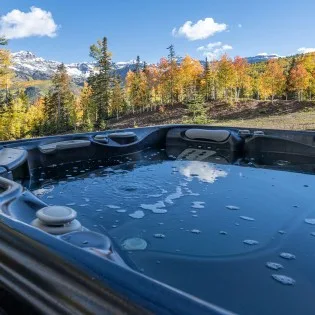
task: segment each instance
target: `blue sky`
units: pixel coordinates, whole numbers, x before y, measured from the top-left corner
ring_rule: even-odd
[[[214,57],[226,52],[232,56],[251,56],[261,53],[276,53],[280,55],[290,55],[310,49],[315,49],[315,0],[289,0],[239,1],[227,0],[223,1],[203,0],[178,1],[174,0],[63,0],[0,0],[0,34],[5,33],[10,39],[9,47],[12,51],[29,50],[42,57],[67,63],[88,60],[89,46],[104,35],[108,37],[110,51],[113,52],[113,61],[123,61],[134,59],[138,55],[148,62],[156,62],[162,56],[167,54],[166,48],[173,42],[177,55],[183,56],[187,53],[197,58]]]

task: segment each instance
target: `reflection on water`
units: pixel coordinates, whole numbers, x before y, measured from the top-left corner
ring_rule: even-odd
[[[187,164],[187,165],[180,168],[180,173],[189,179],[192,179],[193,177],[197,177],[200,181],[209,183],[213,183],[218,179],[216,178],[225,177],[228,175],[228,172],[218,168],[214,165],[209,163],[203,162],[192,161]]]

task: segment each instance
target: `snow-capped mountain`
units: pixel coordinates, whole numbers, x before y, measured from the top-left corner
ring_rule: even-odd
[[[44,60],[46,59],[37,56],[31,52],[27,51],[21,51],[12,53],[12,60],[13,64],[12,68],[15,72],[18,78],[22,80],[27,80],[31,79],[36,80],[46,80],[51,78],[56,71],[58,66],[61,62],[49,60]],[[88,77],[93,72],[95,68],[95,64],[88,62],[82,62],[80,63],[75,63],[65,64],[68,74],[73,78],[74,82],[79,84],[85,81]]]
[[[15,72],[18,79],[23,80],[46,80],[50,79],[56,71],[58,66],[61,62],[51,60],[47,60],[43,58],[37,56],[33,53],[29,51],[20,51],[18,52],[12,53],[12,60],[13,64],[12,68]],[[85,80],[95,71],[95,62],[81,62],[77,63],[64,64],[68,73],[76,84],[82,85]],[[124,78],[129,70],[135,68],[136,60],[129,60],[131,61],[113,63],[113,67],[120,76]]]
[[[276,59],[281,57],[281,56],[277,54],[273,54],[261,53],[257,55],[252,57],[248,57],[246,58],[249,63],[256,63],[270,60],[271,59]]]
[[[29,51],[20,51],[18,52],[12,53],[12,58],[13,64],[12,68],[15,72],[18,79],[25,81],[26,80],[46,80],[50,79],[56,71],[61,62],[49,60],[36,56],[35,54]],[[91,62],[81,62],[79,63],[75,63],[65,64],[68,73],[76,84],[81,85],[95,70],[95,63]],[[135,60],[131,60],[126,62],[119,62],[113,63],[113,67],[120,76],[124,79],[128,71],[135,69]],[[260,54],[253,57],[247,57],[248,63],[253,63],[260,62],[275,58],[279,58],[280,56],[273,54]],[[176,62],[180,62],[181,58]],[[205,61],[201,61],[203,65]]]

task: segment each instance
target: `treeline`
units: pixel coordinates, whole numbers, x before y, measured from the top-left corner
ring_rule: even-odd
[[[272,59],[267,62],[248,64],[245,58],[237,57],[232,59],[227,55],[221,56],[218,60],[201,62],[188,56],[180,60],[176,56],[173,45],[168,48],[168,56],[162,58],[157,65],[148,65],[140,60],[138,56],[133,70],[128,72],[124,82],[115,72],[112,65],[111,54],[108,50],[107,39],[104,38],[90,47],[90,56],[95,59],[97,66],[93,75],[89,77],[79,95],[73,94],[71,86],[71,79],[66,71],[65,66],[61,64],[53,78],[49,92],[43,97],[38,97],[35,101],[30,100],[23,89],[16,89],[14,85],[14,74],[11,68],[10,52],[3,47],[7,44],[4,39],[0,39],[0,70],[0,139],[4,140],[76,131],[100,130],[106,128],[106,122],[109,118],[122,116],[127,113],[153,110],[158,106],[171,106],[176,103],[187,103],[194,117],[199,115],[203,117],[205,113],[203,103],[218,100],[224,100],[229,104],[242,99],[272,100],[279,99],[313,100],[315,93],[315,53],[304,54],[286,58]],[[200,122],[206,122],[203,118]]]

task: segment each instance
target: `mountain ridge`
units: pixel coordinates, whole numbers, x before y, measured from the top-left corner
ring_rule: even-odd
[[[52,60],[48,60],[37,56],[32,52],[24,50],[12,53],[12,60],[13,64],[11,68],[15,71],[18,80],[22,81],[37,80],[47,80],[51,79],[61,62]],[[72,63],[65,63],[65,66],[74,83],[78,85],[83,85],[83,84],[91,74],[95,73],[95,62],[76,62]],[[128,71],[135,69],[135,60],[131,60],[129,61],[113,62],[113,69],[124,79]],[[266,61],[270,59],[282,57],[275,54],[259,54],[259,55],[245,58],[250,63],[254,63]],[[199,61],[204,64],[203,60]]]

